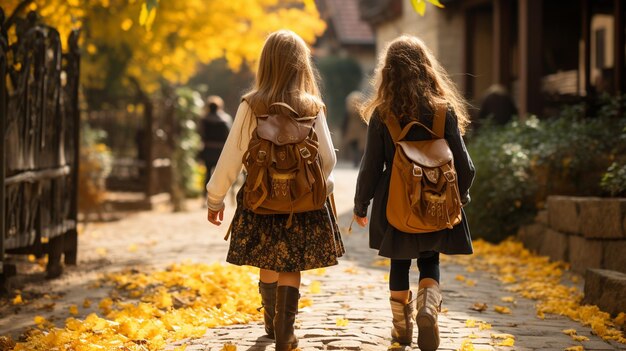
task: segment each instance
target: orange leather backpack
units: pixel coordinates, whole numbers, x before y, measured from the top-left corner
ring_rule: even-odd
[[[447,104],[439,104],[434,117],[432,130],[417,121],[412,121],[402,129],[397,119],[393,117],[386,118],[385,123],[393,139],[396,149],[392,166],[389,193],[386,213],[388,221],[394,228],[407,233],[427,233],[453,227],[461,222],[462,218],[461,211],[462,207],[456,173],[454,166],[453,155],[444,137],[446,118]],[[432,135],[432,139],[421,141],[412,141],[404,140],[407,134],[415,125],[424,128]]]

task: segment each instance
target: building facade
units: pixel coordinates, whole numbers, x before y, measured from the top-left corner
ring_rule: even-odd
[[[532,113],[539,114],[564,102],[587,100],[602,93],[621,94],[625,93],[625,31],[624,18],[626,11],[624,0],[582,0],[560,1],[536,0],[444,0],[445,9],[429,7],[425,16],[421,18],[411,7],[409,0],[360,0],[361,16],[373,26],[379,50],[384,43],[403,33],[417,35],[425,41],[473,103],[477,104],[487,89],[496,83],[510,90],[522,114]]]

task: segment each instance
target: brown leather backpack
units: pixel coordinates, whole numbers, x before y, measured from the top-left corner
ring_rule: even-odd
[[[447,104],[440,104],[437,108],[434,118],[433,131],[418,121],[412,121],[402,129],[397,119],[392,117],[386,118],[385,123],[394,141],[396,149],[392,166],[389,193],[386,213],[388,221],[394,228],[407,233],[427,233],[453,227],[461,222],[461,203],[456,172],[454,166],[453,155],[444,137],[446,118]],[[433,139],[421,141],[408,141],[403,139],[413,126],[421,126],[431,133]]]
[[[247,171],[243,200],[245,207],[259,214],[291,214],[286,225],[291,226],[292,214],[321,209],[324,205],[327,193],[326,181],[322,171],[321,162],[318,152],[318,140],[314,127],[317,116],[307,117],[302,117],[288,104],[279,102],[270,105],[270,110],[277,105],[286,108],[293,116],[278,113],[257,116],[257,126],[253,133],[246,153],[243,158],[243,163]]]

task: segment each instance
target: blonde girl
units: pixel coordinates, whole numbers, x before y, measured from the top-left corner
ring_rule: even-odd
[[[469,228],[464,213],[462,222],[453,228],[431,233],[417,234],[404,233],[392,227],[387,221],[386,210],[392,161],[395,151],[395,145],[385,123],[385,119],[397,119],[402,127],[415,120],[431,128],[437,104],[447,103],[448,109],[446,117],[445,138],[452,152],[463,204],[469,202],[469,189],[474,176],[474,167],[465,147],[462,137],[469,122],[466,103],[445,71],[421,40],[412,36],[405,35],[391,42],[379,60],[374,81],[375,95],[364,104],[363,116],[369,122],[366,148],[358,176],[354,209],[354,219],[361,227],[367,224],[367,211],[372,198],[373,202],[369,232],[370,247],[377,250],[380,255],[391,259],[389,287],[391,308],[393,317],[392,338],[399,343],[410,345],[413,340],[413,327],[416,322],[418,329],[418,345],[421,351],[433,351],[439,347],[439,333],[437,321],[442,301],[439,285],[439,254],[472,254],[472,246]],[[409,273],[412,259],[416,259],[420,274],[418,292],[415,300],[410,290]],[[414,127],[408,134],[408,140],[426,140],[432,137],[424,128]]]
[[[288,226],[289,214],[259,215],[244,207],[241,190],[237,197],[238,205],[231,224],[229,248],[227,262],[238,265],[248,265],[260,268],[259,289],[264,309],[265,330],[269,338],[275,338],[277,351],[286,351],[297,348],[298,343],[293,326],[298,307],[300,276],[300,271],[335,265],[344,251],[338,228],[328,203],[320,210],[293,214]],[[223,218],[224,198],[243,167],[242,159],[256,125],[256,116],[268,114],[271,103],[286,103],[292,107],[302,116],[317,116],[314,127],[319,141],[319,155],[329,195],[333,188],[332,170],[337,162],[325,116],[325,107],[321,100],[315,71],[312,65],[310,50],[302,39],[294,32],[283,30],[269,34],[262,51],[254,86],[242,99],[231,130],[214,172],[207,186],[208,221],[219,226]]]

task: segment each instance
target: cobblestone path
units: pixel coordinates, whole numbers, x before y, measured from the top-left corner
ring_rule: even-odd
[[[119,270],[132,265],[140,265],[161,267],[188,259],[207,262],[224,262],[228,244],[222,239],[228,223],[218,228],[208,225],[199,203],[194,203],[191,211],[179,214],[151,212],[142,213],[117,222],[91,225],[79,239],[79,265],[68,269],[61,279],[29,286],[27,290],[62,294],[63,298],[57,302],[58,320],[67,316],[67,306],[81,303],[86,297],[95,300],[106,296],[108,289],[87,289],[101,273]],[[483,272],[469,273],[461,266],[445,261],[442,266],[442,284],[445,312],[440,317],[442,343],[439,350],[458,350],[465,340],[471,340],[476,350],[563,350],[572,346],[583,345],[585,350],[626,350],[626,345],[605,342],[591,333],[590,329],[563,317],[549,315],[543,320],[536,317],[533,301],[516,296],[515,302],[504,303],[499,298],[513,295],[495,279]],[[301,294],[303,298],[313,302],[298,313],[296,334],[300,339],[300,350],[386,350],[391,344],[389,335],[391,322],[387,286],[388,267],[375,263],[380,260],[367,245],[367,232],[355,226],[353,233],[344,235],[347,253],[338,266],[328,268],[322,271],[304,273]],[[227,343],[233,343],[239,351],[273,350],[272,340],[263,337],[263,325],[257,323],[209,329],[203,338],[192,340],[184,340],[171,345],[169,349],[185,343],[188,351],[211,350],[219,351]],[[349,169],[337,169],[336,198],[341,225],[347,230],[350,220],[356,171]],[[25,308],[18,313],[0,315],[0,335],[15,334],[33,322],[33,315],[42,312]],[[502,339],[493,338],[497,334],[512,334],[515,338],[514,347],[498,346]],[[561,331],[570,328],[589,338],[587,342],[577,342]],[[495,304],[505,305],[512,310],[512,314],[498,314],[491,307]],[[471,287],[455,278],[460,273],[477,282]],[[476,302],[488,304],[490,308],[483,312],[469,309]],[[483,330],[478,329],[478,320],[491,324],[491,329]],[[232,218],[233,203],[228,203],[225,218]],[[476,327],[468,326],[467,320],[477,320]],[[417,272],[414,266],[413,283],[417,283]],[[51,320],[55,318],[53,314],[45,317]]]

